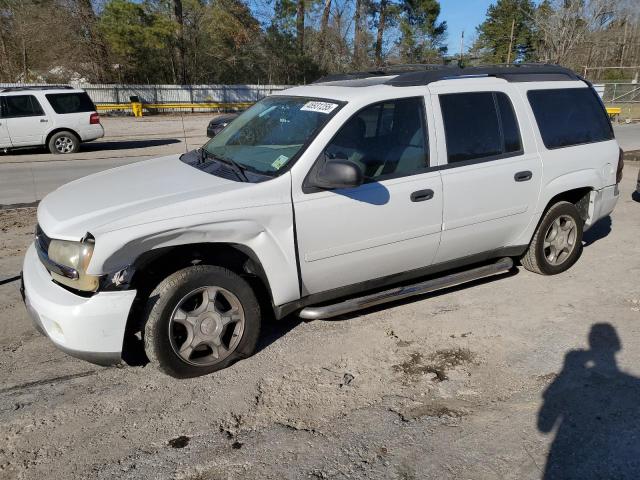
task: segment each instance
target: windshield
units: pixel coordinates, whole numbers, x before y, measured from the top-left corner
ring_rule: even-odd
[[[214,157],[234,162],[249,170],[269,175],[274,175],[285,167],[301,150],[303,146],[313,138],[340,107],[340,103],[336,101],[314,99],[303,97],[293,97],[276,96],[266,98],[254,105],[231,123],[220,133],[209,141],[204,147],[205,151]]]

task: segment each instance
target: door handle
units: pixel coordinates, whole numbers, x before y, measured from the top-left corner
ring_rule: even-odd
[[[419,202],[429,200],[433,198],[434,194],[433,190],[429,189],[424,189],[426,190],[420,190],[412,193],[410,197],[411,201],[414,202]]]
[[[48,119],[40,119],[41,124],[42,123],[44,123],[48,122]]]
[[[521,182],[531,180],[532,176],[533,176],[531,171],[520,171],[522,172],[517,172],[514,176],[514,180],[517,182]]]

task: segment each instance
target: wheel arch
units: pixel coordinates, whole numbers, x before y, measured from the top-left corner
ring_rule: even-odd
[[[243,277],[252,288],[260,304],[263,317],[272,318],[274,310],[273,297],[267,275],[257,255],[249,246],[231,243],[192,243],[162,247],[144,252],[130,265],[131,275],[127,280],[127,288],[136,289],[137,293],[126,323],[122,349],[123,361],[133,365],[145,362],[142,345],[137,335],[143,330],[148,297],[157,285],[168,276],[175,272],[193,265],[214,265],[224,267]]]
[[[57,133],[66,131],[71,133],[75,135],[80,143],[82,143],[82,139],[78,132],[71,128],[67,127],[57,127],[48,132],[48,133],[45,139],[45,146],[48,146],[50,140],[51,140],[52,136],[56,134]]]
[[[130,282],[130,286],[142,292],[153,290],[158,283],[174,272],[192,265],[201,264],[214,265],[224,267],[242,276],[254,278],[259,282],[260,286],[268,296],[269,302],[273,304],[273,297],[267,275],[257,254],[249,246],[233,243],[213,243],[203,242],[168,246],[150,250],[140,255],[131,265],[133,273]]]

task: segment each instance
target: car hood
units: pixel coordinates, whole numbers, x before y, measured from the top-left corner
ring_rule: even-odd
[[[170,206],[199,197],[241,188],[247,188],[248,184],[227,179],[204,172],[181,161],[178,154],[139,162],[93,174],[62,186],[45,197],[38,206],[38,221],[42,229],[49,237],[62,239],[77,240],[81,238],[88,232],[95,233],[97,229],[108,230],[109,224],[116,222],[122,223],[123,218],[137,216],[146,211]]]

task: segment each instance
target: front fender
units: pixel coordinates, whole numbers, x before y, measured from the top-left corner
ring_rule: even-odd
[[[243,246],[254,252],[266,275],[275,306],[299,299],[299,287],[294,245],[292,215],[290,207],[275,205],[261,208],[278,209],[280,212],[264,212],[265,222],[227,218],[222,218],[212,221],[204,216],[188,217],[191,222],[187,225],[172,225],[167,222],[155,222],[105,233],[96,239],[96,247],[88,273],[99,274],[116,272],[134,263],[142,254],[158,249],[174,246],[209,243],[225,243]]]

